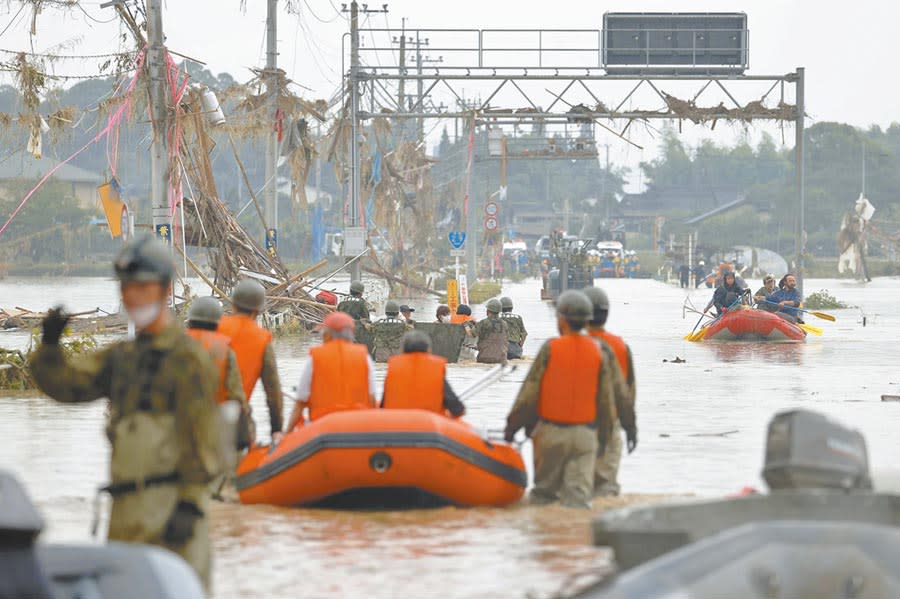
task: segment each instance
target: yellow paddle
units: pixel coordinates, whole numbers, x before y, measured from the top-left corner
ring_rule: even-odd
[[[797,326],[808,333],[813,334],[817,336],[822,336],[824,331],[820,328],[808,324],[802,323],[797,323]]]
[[[818,318],[832,322],[836,322],[836,317],[832,315],[823,312],[813,311],[801,308],[790,308],[790,309],[810,314]],[[763,302],[772,305],[780,305],[778,304],[767,300],[763,300]]]

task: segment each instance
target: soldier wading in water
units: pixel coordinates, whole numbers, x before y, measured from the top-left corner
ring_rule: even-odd
[[[137,331],[136,339],[116,342],[99,351],[69,362],[58,342],[70,318],[58,307],[50,310],[43,323],[43,340],[30,362],[31,373],[40,388],[52,398],[65,403],[86,402],[105,397],[110,400],[107,434],[112,446],[110,469],[111,484],[105,488],[113,497],[108,536],[110,540],[158,545],[179,554],[194,568],[208,589],[210,578],[211,554],[208,516],[209,484],[221,469],[218,408],[214,399],[219,377],[207,351],[184,333],[167,307],[175,268],[167,247],[150,237],[141,237],[124,248],[114,264],[124,307]]]

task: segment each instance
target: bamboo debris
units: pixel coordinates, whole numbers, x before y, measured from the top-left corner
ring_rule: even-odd
[[[184,113],[181,117],[185,123],[178,165],[184,165],[184,173],[194,197],[183,199],[186,216],[185,236],[191,245],[206,247],[208,254],[208,262],[214,274],[211,279],[186,255],[187,264],[221,297],[226,300],[229,293],[243,276],[242,271],[262,275],[257,279],[266,288],[269,300],[266,310],[271,313],[280,312],[304,322],[319,323],[331,308],[315,301],[307,290],[309,282],[304,280],[305,276],[328,263],[324,260],[300,273],[291,275],[277,254],[263,250],[220,199],[212,175],[210,154],[214,145],[206,129],[206,122],[199,116],[202,110],[197,94],[191,93],[183,106]],[[262,221],[262,212],[242,165],[239,161],[247,186],[257,206]],[[229,139],[234,150],[234,143],[229,132]]]

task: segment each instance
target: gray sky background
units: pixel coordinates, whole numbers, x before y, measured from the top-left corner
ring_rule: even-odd
[[[463,0],[451,2],[396,0],[389,3],[389,13],[369,16],[362,26],[400,28],[402,16],[407,18],[407,27],[510,28],[601,28],[604,11],[746,11],[750,30],[750,74],[779,74],[805,65],[807,76],[807,111],[812,121],[837,120],[864,127],[874,123],[884,127],[900,119],[896,59],[900,51],[900,3],[888,0],[859,0],[853,3],[804,0],[759,0],[739,2],[648,0],[611,3],[565,0],[551,2]],[[207,62],[213,73],[228,71],[241,81],[251,78],[248,68],[264,65],[265,0],[247,0],[246,14],[241,12],[238,0],[166,0],[164,18],[169,48]],[[342,3],[325,0],[298,0],[300,16],[281,11],[279,26],[279,62],[290,78],[313,90],[303,94],[314,98],[331,96],[341,83],[341,38],[349,22],[335,11]],[[86,15],[81,11],[62,12],[49,6],[37,17],[37,37],[29,41],[30,9],[25,9],[0,38],[0,48],[45,50],[66,43],[63,53],[88,54],[119,50],[122,30],[111,9],[100,10],[100,0],[82,1]],[[606,135],[600,141],[610,141],[613,162],[632,165],[655,154],[657,131],[636,128],[630,134],[643,151]],[[689,144],[708,136],[722,144],[744,136],[754,142],[762,130],[770,132],[780,144],[783,132],[773,125],[755,124],[749,128],[740,125],[718,126],[716,131],[685,129]],[[59,74],[83,74],[92,64],[66,60],[54,66]],[[9,24],[20,7],[16,1],[8,7],[0,1],[0,31]],[[784,137],[787,146],[793,145],[793,128],[785,126]],[[440,131],[440,124],[429,125],[432,144]],[[500,98],[514,107],[526,105],[522,99]],[[643,108],[659,108],[659,101],[649,98]],[[760,95],[758,87],[739,100],[749,100]],[[610,101],[623,94],[611,88]],[[716,105],[720,98],[710,95],[708,102]],[[385,63],[392,59],[383,54],[377,58]],[[382,3],[370,2],[370,8],[380,7]]]

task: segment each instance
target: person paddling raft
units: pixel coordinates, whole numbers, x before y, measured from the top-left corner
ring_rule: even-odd
[[[746,290],[737,280],[734,271],[727,270],[723,273],[722,284],[716,290],[713,297],[713,304],[717,311],[717,316],[720,316],[728,310]]]
[[[802,296],[796,286],[797,284],[795,275],[789,273],[784,278],[784,287],[765,297],[765,302],[773,308],[777,308],[776,314],[781,317],[791,322],[797,322],[802,323],[802,312],[798,309],[802,307]]]

